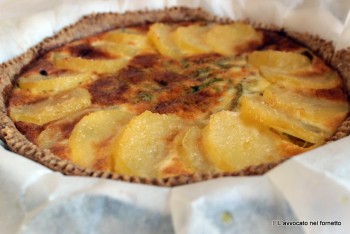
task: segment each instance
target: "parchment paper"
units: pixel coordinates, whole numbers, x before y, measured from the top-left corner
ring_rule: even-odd
[[[60,174],[6,150],[5,146],[0,147],[0,233],[61,233],[221,233],[350,233],[350,137],[348,137],[291,159],[272,170],[263,176],[224,178],[173,188],[166,188],[128,183],[95,178],[69,177]],[[31,46],[77,20],[85,14],[96,12],[124,12],[128,10],[155,9],[181,5],[191,7],[201,7],[210,12],[234,19],[245,19],[292,29],[297,31],[313,33],[334,42],[337,49],[348,47],[350,43],[350,1],[286,0],[218,0],[191,1],[187,0],[156,0],[152,1],[138,0],[80,0],[76,1],[60,0],[0,0],[0,63],[26,51]]]

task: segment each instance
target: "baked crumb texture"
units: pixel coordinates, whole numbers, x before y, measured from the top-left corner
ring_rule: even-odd
[[[6,106],[11,91],[18,75],[25,66],[38,57],[55,48],[77,39],[85,37],[116,28],[145,24],[162,21],[164,22],[191,21],[197,20],[230,23],[230,19],[223,19],[215,17],[200,9],[194,9],[179,7],[153,11],[128,12],[124,14],[110,13],[92,14],[84,17],[76,23],[63,29],[53,37],[47,38],[37,45],[31,48],[25,53],[5,63],[0,65],[0,128],[0,136],[6,143],[9,149],[14,152],[24,156],[45,166],[55,171],[59,171],[66,175],[85,176],[105,178],[136,183],[149,184],[160,186],[174,186],[228,176],[255,175],[261,175],[282,162],[264,164],[256,166],[252,166],[238,172],[233,173],[227,172],[186,175],[164,178],[158,178],[150,179],[124,175],[103,171],[98,171],[80,167],[67,160],[63,160],[54,155],[48,150],[39,148],[18,131],[13,121],[8,117]],[[332,43],[311,35],[304,34],[286,31],[285,34],[304,45],[322,58],[327,63],[338,71],[344,81],[348,95],[350,95],[350,49],[348,48],[335,52]],[[350,134],[350,116],[342,124],[334,135],[330,138],[329,142],[340,139]],[[268,25],[252,24],[257,28],[279,30],[273,26]]]

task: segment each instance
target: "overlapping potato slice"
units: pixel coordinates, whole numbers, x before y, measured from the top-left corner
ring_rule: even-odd
[[[151,44],[149,39],[146,34],[142,34],[134,31],[118,30],[114,30],[107,33],[102,36],[101,39],[96,41],[91,44],[98,49],[113,55],[115,56],[128,57],[132,57],[138,54],[145,53],[151,53],[156,51]]]
[[[111,59],[87,59],[79,57],[59,57],[59,56],[54,59],[54,64],[57,68],[61,69],[65,69],[73,71],[88,73],[100,73],[98,74],[107,73],[114,73],[121,69],[128,61],[128,59],[124,57],[125,58]]]
[[[271,83],[267,80],[256,74],[253,74],[246,77],[241,82],[242,88],[242,92],[245,94],[253,94],[262,93],[265,89],[271,85]]]
[[[174,28],[171,26],[166,24],[160,23],[155,23],[149,28],[148,35],[151,41],[160,53],[163,55],[176,58],[181,56],[182,54],[175,42],[173,36]]]
[[[139,31],[130,29],[117,29],[108,32],[102,35],[100,39],[106,41],[107,41],[119,44],[124,44],[132,46],[140,47],[141,48],[148,47],[149,45],[148,39],[147,36]]]
[[[182,159],[185,164],[194,172],[203,173],[207,173],[216,171],[214,165],[210,164],[206,158],[203,153],[201,138],[202,138],[202,133],[200,128],[194,125],[184,132],[181,139],[178,143],[177,148],[178,152]]]
[[[77,112],[56,121],[47,125],[43,131],[39,134],[37,142],[40,147],[48,149],[56,145],[57,144],[68,144],[68,137],[73,129],[74,126],[83,116],[99,109],[96,107],[88,107],[88,108],[78,111]]]
[[[307,68],[311,66],[311,62],[309,58],[299,53],[293,52],[289,52],[270,50],[264,51],[255,51],[248,55],[247,62],[252,65],[258,68],[265,67],[277,69],[287,72],[288,71],[293,71]]]
[[[184,159],[183,155],[179,152],[178,148],[181,144],[184,136],[187,130],[188,129],[184,129],[182,130],[181,130],[167,146],[168,150],[166,157],[157,164],[158,169],[159,167],[158,177],[164,178],[169,177],[181,175],[186,175],[193,174],[195,171],[193,167],[185,160]]]
[[[303,140],[307,142],[318,144],[322,143],[330,135],[318,127],[291,116],[274,108],[269,105],[259,96],[252,96],[248,97],[246,96],[241,98],[241,114],[242,118],[253,120],[259,123],[263,124],[279,131],[290,135]]]
[[[148,48],[144,48],[130,45],[126,44],[118,44],[106,41],[96,41],[93,45],[94,47],[115,57],[130,58],[139,54],[148,53],[154,53],[155,51],[150,45]]]
[[[336,87],[341,84],[341,80],[339,76],[338,76],[336,72],[329,72],[325,74],[305,74],[304,76],[302,72],[295,72],[293,73],[284,71],[280,69],[275,69],[267,67],[261,67],[260,70],[263,77],[267,80],[273,83],[278,83],[278,84],[287,88],[298,89],[330,89]]]
[[[247,24],[243,23],[231,23],[233,24],[222,25],[218,24],[211,27],[209,31],[206,33],[205,40],[206,44],[211,47],[214,51],[223,55],[234,55],[240,52],[244,51],[254,45],[258,45],[262,43],[263,38],[261,33],[257,31],[251,26]]]
[[[204,41],[205,33],[209,30],[208,26],[195,25],[191,25],[189,26],[179,27],[175,30],[174,35],[174,39],[175,43],[179,49],[183,52],[184,55],[192,55],[202,53],[208,53],[212,51],[210,46],[209,48],[209,46],[205,44],[205,39]]]
[[[13,106],[10,110],[10,117],[16,121],[20,121],[42,125],[49,122],[56,120],[88,107],[91,103],[91,96],[89,92],[85,89],[81,88],[78,88],[57,94],[46,99],[35,103],[22,106]]]
[[[327,70],[323,72],[318,71],[320,65],[312,64],[312,61],[306,56],[300,53],[294,52],[289,52],[268,50],[266,51],[255,51],[248,56],[248,63],[259,68],[262,76],[267,80],[273,83],[277,83],[282,86],[293,89],[328,89],[336,87],[341,84],[341,80],[336,72]]]
[[[129,122],[133,115],[131,113],[116,109],[109,109],[107,110],[103,110],[97,111],[83,117],[74,128],[69,138],[70,160],[79,165],[84,167],[110,171],[113,169],[113,159],[111,158],[115,138],[123,127]]]
[[[313,96],[305,95],[296,92],[288,89],[282,88],[276,85],[272,85],[264,91],[263,96],[263,101],[270,106],[287,114],[292,117],[302,120],[303,122],[311,124],[320,128],[328,134],[332,134],[333,131],[338,127],[338,123],[343,120],[346,116],[349,110],[349,106],[346,100],[331,100],[324,98],[318,98]]]
[[[158,167],[161,161],[165,159],[167,152],[168,143],[171,142],[180,129],[184,126],[184,122],[178,117],[174,115],[164,115],[153,113],[147,111],[131,120],[116,141],[113,152],[115,171],[123,174],[140,176],[150,178],[154,178],[159,176],[159,169]]]
[[[238,113],[226,111],[222,111],[212,115],[210,118],[209,124],[203,129],[202,137],[204,153],[210,163],[214,165],[218,168],[225,171],[237,171],[252,165],[258,165],[264,163],[273,162],[280,159],[281,155],[278,155],[278,148],[277,144],[278,138],[267,128],[255,123],[242,120]]]
[[[214,165],[210,164],[203,154],[201,138],[201,129],[196,126],[192,126],[187,128],[182,129],[176,136],[168,145],[169,150],[163,160],[158,164],[159,170],[158,176],[163,178],[168,177],[182,175],[188,175],[196,173],[206,173],[217,172],[218,170]]]
[[[34,74],[26,77],[24,76],[20,77],[18,81],[19,87],[21,89],[25,89],[35,94],[44,93],[55,93],[74,88],[83,83],[91,79],[92,78],[91,74],[87,73],[72,73],[70,74],[66,74],[58,76],[59,75],[46,76],[39,74]]]

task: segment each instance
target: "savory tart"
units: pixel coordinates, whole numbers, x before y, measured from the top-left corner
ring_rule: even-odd
[[[26,63],[15,77],[15,85],[9,93],[7,101],[7,113],[20,133],[40,149],[56,156],[60,159],[91,170],[142,178],[165,178],[198,174],[238,173],[252,167],[262,165],[274,165],[288,158],[324,144],[332,138],[350,113],[346,87],[338,71],[334,69],[315,52],[281,32],[254,27],[246,22],[227,22],[195,17],[191,19],[161,19],[130,24],[98,31],[51,47]]]

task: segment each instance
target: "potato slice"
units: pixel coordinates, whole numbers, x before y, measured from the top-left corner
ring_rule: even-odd
[[[115,138],[123,127],[129,122],[133,115],[131,113],[116,109],[111,109],[109,110],[103,110],[97,111],[83,117],[74,128],[69,138],[70,158],[71,161],[81,166],[88,168],[92,168],[100,170],[112,171],[113,167],[112,152]]]
[[[303,55],[295,52],[289,52],[269,50],[264,51],[255,51],[248,55],[248,63],[258,68],[265,67],[277,69],[283,71],[292,71],[296,70],[305,69],[311,66],[311,62],[310,59]]]
[[[85,73],[79,73],[75,74],[67,74],[60,76],[46,76],[38,74],[33,75],[26,77],[20,77],[18,81],[19,87],[21,89],[25,89],[35,94],[51,92],[52,93],[56,93],[77,87],[78,85],[87,81],[92,78],[91,74]]]
[[[257,44],[257,45],[262,43],[262,33],[258,32],[251,26],[247,24],[243,23],[232,23],[234,24],[222,25],[218,25],[212,26],[210,30],[206,33],[205,40],[206,44],[214,50],[214,51],[223,55],[234,55],[247,49],[253,44]]]
[[[80,88],[75,89],[52,96],[45,100],[23,106],[13,106],[10,110],[10,115],[13,120],[17,121],[21,121],[41,125],[64,117],[87,107],[91,104],[91,95],[86,89]]]
[[[114,30],[103,35],[100,40],[93,42],[92,45],[100,50],[116,56],[132,57],[138,54],[143,53],[149,53],[156,52],[146,34],[136,33],[138,32],[128,31]]]
[[[184,123],[180,118],[174,115],[164,115],[153,113],[147,111],[132,119],[118,138],[113,151],[114,163],[115,170],[120,173],[145,177],[150,178],[158,177],[159,173],[159,165],[163,159],[165,160],[167,153],[167,148],[169,141],[171,141],[182,127],[183,127]]]
[[[318,127],[304,122],[299,119],[290,116],[270,106],[264,102],[260,96],[253,96],[249,97],[245,96],[241,98],[241,112],[242,118],[252,120],[270,127],[282,132],[311,143],[316,143],[316,144],[324,142],[325,138],[329,136],[328,134]]]
[[[140,48],[144,48],[149,46],[149,40],[146,34],[144,34],[135,30],[127,29],[117,29],[108,32],[102,35],[101,40],[110,42],[118,44],[123,44],[131,46]]]
[[[260,70],[263,77],[267,80],[273,83],[278,83],[278,84],[287,88],[297,89],[301,90],[306,89],[329,89],[334,88],[340,85],[341,81],[340,77],[334,72],[330,72],[325,74],[319,75],[299,75],[295,73],[286,72],[281,70],[267,67],[261,67]]]
[[[242,87],[244,94],[261,94],[265,89],[271,85],[271,83],[259,75],[257,74],[253,74],[246,77],[241,82]]]
[[[43,148],[49,149],[55,145],[55,144],[63,142],[68,144],[67,138],[69,137],[70,133],[70,131],[72,131],[74,126],[83,116],[99,109],[97,107],[93,107],[91,108],[87,108],[72,114],[54,122],[49,124],[45,128],[40,134],[37,141],[39,146]]]
[[[160,171],[159,176],[163,178],[166,177],[182,175],[188,175],[196,173],[204,173],[215,172],[219,170],[208,162],[204,155],[202,151],[201,134],[201,129],[196,126],[192,126],[181,130],[179,134],[177,134],[173,141],[168,145],[169,151],[166,158],[159,163],[159,167]]]
[[[92,73],[114,73],[121,69],[127,63],[128,59],[124,58],[114,59],[101,59],[97,60],[80,58],[81,57],[61,57],[57,56],[54,60],[54,64],[57,68],[62,69],[66,69],[79,72]]]
[[[328,100],[324,98],[319,98],[311,96],[307,96],[288,89],[282,88],[276,85],[273,85],[265,90],[263,94],[263,101],[267,103],[270,106],[284,112],[293,117],[302,120],[303,122],[311,124],[320,128],[329,134],[331,134],[337,128],[339,124],[346,116],[349,110],[349,106],[346,100],[340,101]]]
[[[209,124],[203,129],[202,135],[203,147],[205,155],[210,162],[221,170],[228,171],[238,171],[252,165],[258,165],[264,163],[277,161],[281,158],[278,154],[277,139],[268,129],[258,124],[242,120],[236,112],[223,111],[212,115],[210,118]]]
[[[163,160],[162,159],[158,165],[159,168],[158,177],[163,178],[171,177],[175,176],[184,175],[189,175],[195,173],[195,171],[193,167],[184,160],[183,155],[179,152],[178,148],[179,144],[180,146],[187,129],[183,129],[175,136],[174,140],[171,141],[167,147],[169,149],[167,153],[167,155]]]
[[[181,52],[177,46],[174,41],[173,34],[174,30],[172,26],[161,23],[154,23],[150,28],[148,32],[148,36],[154,45],[161,54],[167,56],[176,58],[182,56]]]
[[[189,26],[183,27],[179,27],[175,30],[174,35],[174,40],[177,46],[182,52],[185,55],[192,55],[202,53],[208,53],[212,51],[211,47],[205,44],[204,37],[205,33],[210,29],[206,26],[195,25],[191,25]]]
[[[191,168],[193,172],[203,173],[214,172],[216,171],[214,166],[208,162],[206,158],[203,153],[201,138],[202,138],[202,133],[200,127],[192,126],[183,134],[183,138],[179,142],[177,148],[179,153],[182,157],[183,162],[190,168]]]
[[[296,70],[305,69],[311,66],[311,62],[309,58],[301,54],[294,52],[290,52],[271,50],[265,50],[263,51],[255,51],[248,55],[248,63],[254,66],[259,68],[264,67],[279,69],[285,71],[292,71]]]
[[[127,44],[118,44],[106,41],[97,41],[92,45],[96,48],[111,55],[116,57],[131,58],[139,54],[148,53],[154,53],[155,49],[150,46],[146,48],[141,47],[131,46]]]

